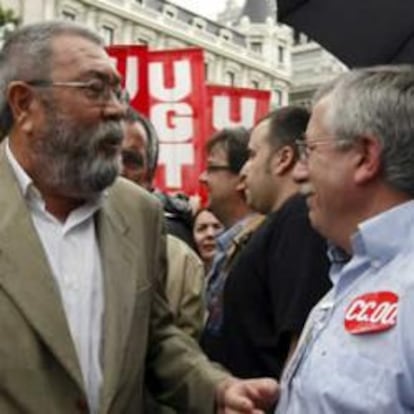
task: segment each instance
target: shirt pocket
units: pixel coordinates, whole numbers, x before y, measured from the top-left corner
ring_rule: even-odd
[[[379,356],[378,360],[373,360],[359,353],[353,355],[346,352],[346,348],[341,350],[335,350],[339,354],[335,361],[331,366],[331,378],[326,378],[326,385],[323,400],[328,402],[329,410],[326,412],[361,414],[375,413],[376,414],[386,414],[395,413],[391,407],[392,402],[398,400],[394,392],[392,374],[386,367],[381,365],[381,351],[377,350]]]

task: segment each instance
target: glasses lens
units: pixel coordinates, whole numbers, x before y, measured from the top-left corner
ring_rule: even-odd
[[[230,170],[230,167],[225,165],[208,165],[206,169],[208,173],[213,173],[217,171],[221,171]]]

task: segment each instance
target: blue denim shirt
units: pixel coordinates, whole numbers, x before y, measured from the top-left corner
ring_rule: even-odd
[[[206,299],[208,314],[208,318],[206,322],[205,330],[212,334],[218,334],[220,330],[222,322],[222,295],[227,274],[228,269],[223,268],[225,267],[228,251],[231,246],[234,239],[243,229],[246,222],[250,219],[251,215],[248,216],[237,222],[231,227],[220,234],[217,238],[217,252],[214,258],[210,272],[208,276],[206,294]]]
[[[410,201],[363,222],[352,239],[352,257],[348,260],[338,260],[332,264],[330,277],[334,285],[332,289],[311,312],[296,350],[284,372],[281,384],[281,395],[276,414],[314,414],[348,413],[387,414],[414,413],[414,208],[414,202]],[[357,333],[350,331],[347,321],[351,307],[357,299],[380,292],[386,292],[397,296],[397,316],[394,324],[386,330]],[[359,314],[361,320],[370,319],[370,312]],[[338,257],[338,252],[331,250],[331,258]]]

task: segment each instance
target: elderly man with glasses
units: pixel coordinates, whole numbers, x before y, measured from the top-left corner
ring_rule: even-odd
[[[297,164],[294,174],[306,196],[312,225],[331,242],[330,250],[332,290],[316,305],[309,317],[296,350],[283,374],[281,399],[276,412],[282,414],[315,413],[321,414],[348,413],[402,414],[414,412],[414,331],[412,327],[414,306],[414,66],[383,66],[350,71],[324,87],[316,96],[312,114],[304,139],[299,145],[302,161]]]
[[[126,109],[120,78],[104,49],[101,39],[84,27],[68,22],[48,22],[23,27],[12,34],[5,43],[0,55],[0,121],[3,134],[7,135],[0,148],[0,199],[2,215],[0,223],[0,332],[0,413],[45,413],[142,413],[144,380],[162,401],[175,407],[180,413],[243,412],[258,412],[253,409],[273,398],[277,387],[270,379],[241,381],[211,365],[190,338],[175,327],[160,284],[164,272],[165,252],[161,211],[152,197],[135,185],[118,177],[120,166],[123,131],[121,125]]]

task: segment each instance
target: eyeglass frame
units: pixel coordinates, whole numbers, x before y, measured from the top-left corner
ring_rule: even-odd
[[[229,165],[209,164],[208,164],[205,170],[207,174],[209,174],[220,171],[232,171],[231,167]]]
[[[98,101],[102,104],[104,104],[111,98],[111,94],[121,103],[127,103],[129,100],[128,92],[117,84],[115,88],[108,82],[106,82],[102,79],[95,78],[87,81],[56,81],[44,79],[36,79],[27,81],[23,81],[28,85],[36,87],[65,87],[82,89],[86,91],[86,95],[90,100]],[[95,88],[92,86],[95,85]]]
[[[351,145],[353,143],[348,140],[342,139],[329,139],[321,139],[309,140],[301,139],[295,140],[295,144],[297,149],[300,161],[305,162],[309,160],[311,154],[318,146],[323,145],[332,144],[336,145],[345,144]]]

